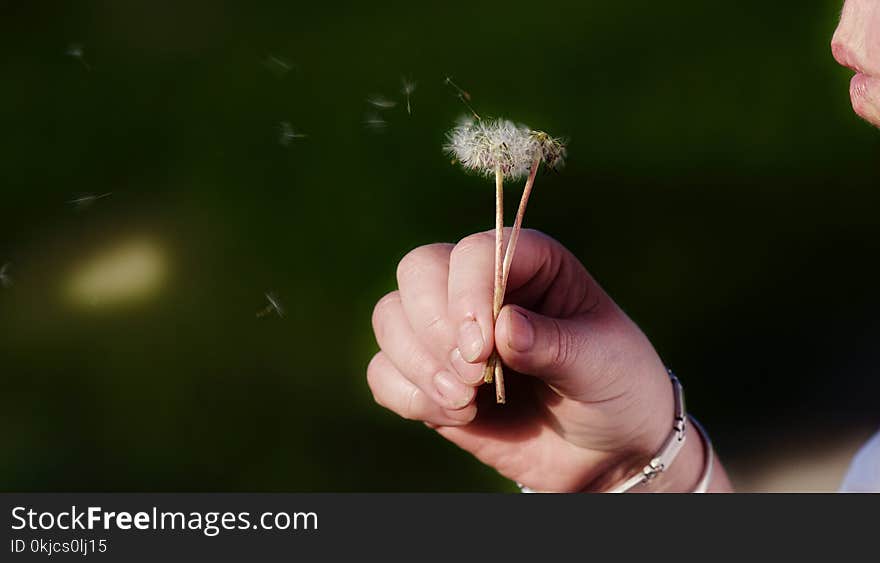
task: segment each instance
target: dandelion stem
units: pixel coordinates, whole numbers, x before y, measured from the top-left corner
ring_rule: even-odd
[[[531,166],[529,176],[524,187],[521,199],[504,258],[502,270],[501,295],[503,301],[503,296],[506,291],[507,284],[511,266],[514,256],[519,235],[521,230],[525,212],[541,160],[540,155],[536,155]]]
[[[495,241],[494,289],[493,312],[493,318],[497,320],[503,301],[502,285],[503,277],[504,244],[503,197],[503,173],[500,165],[497,165],[495,175],[496,194]]]
[[[494,282],[493,309],[493,321],[497,321],[503,302],[504,297],[502,288],[503,276],[504,245],[503,196],[503,173],[500,164],[495,168],[496,200],[495,239]],[[488,361],[484,373],[484,381],[491,382],[494,378],[496,390],[496,402],[502,405],[505,401],[505,393],[502,363],[494,349]]]

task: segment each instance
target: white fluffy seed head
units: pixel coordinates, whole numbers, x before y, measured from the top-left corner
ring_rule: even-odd
[[[444,148],[452,156],[466,169],[493,177],[499,167],[506,178],[515,179],[527,175],[535,154],[536,146],[528,128],[503,119],[473,121],[469,118],[462,118],[448,134],[448,141]]]
[[[516,179],[527,175],[536,159],[544,163],[548,168],[555,169],[562,166],[566,153],[566,148],[563,140],[553,137],[542,131],[535,131],[505,119],[485,120],[475,120],[470,116],[463,116],[457,120],[456,126],[447,134],[448,141],[444,148],[450,155],[466,169],[493,177],[498,166],[507,178]]]

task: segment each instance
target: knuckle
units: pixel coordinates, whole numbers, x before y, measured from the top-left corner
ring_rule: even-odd
[[[420,420],[420,414],[418,406],[420,402],[420,394],[423,392],[418,388],[414,386],[409,393],[405,405],[403,405],[401,410],[398,414],[402,417],[409,420]]]
[[[483,232],[470,235],[464,238],[456,244],[452,251],[452,256],[455,261],[472,256],[482,254],[491,253],[494,242],[494,236],[488,232]]]
[[[554,240],[554,239],[545,233],[539,230],[531,228],[522,228],[520,233],[520,237],[533,238],[541,238],[545,239]]]
[[[374,307],[372,315],[372,326],[377,336],[380,336],[382,327],[390,307],[396,307],[400,300],[400,296],[398,290],[385,295],[378,301]]]
[[[379,382],[381,375],[381,365],[383,361],[381,351],[380,353],[375,354],[367,367],[367,373],[366,377],[368,386],[372,394],[374,401],[381,406],[386,407],[381,397]]]
[[[553,337],[548,351],[551,364],[558,368],[565,368],[573,364],[578,354],[576,339],[571,330],[554,318],[552,322]]]
[[[433,268],[442,264],[444,257],[448,260],[451,245],[442,243],[437,243],[418,247],[410,251],[402,258],[398,264],[396,272],[396,276],[399,287],[403,286],[412,280],[416,279],[425,274],[430,272]]]

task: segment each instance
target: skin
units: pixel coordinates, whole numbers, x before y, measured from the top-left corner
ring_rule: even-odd
[[[674,406],[673,390],[664,366],[646,337],[561,244],[537,231],[523,230],[511,269],[506,302],[493,329],[492,317],[494,231],[469,236],[456,244],[435,244],[417,248],[402,259],[397,269],[398,289],[381,299],[374,310],[373,326],[380,349],[367,369],[367,381],[377,402],[405,418],[426,422],[441,435],[505,476],[538,491],[603,491],[640,470],[655,454],[671,431]],[[698,482],[706,453],[697,433],[693,433],[671,469],[640,489],[648,491],[689,491]],[[478,402],[476,389],[481,383],[482,367],[495,343],[507,368],[519,373],[508,378],[508,405],[494,406],[488,385],[488,402]],[[728,480],[719,465],[712,486],[713,490],[729,490]]]
[[[523,231],[510,276],[506,303],[494,327],[492,321],[493,232],[472,235],[455,244],[436,244],[416,248],[401,261],[397,269],[398,290],[383,297],[374,309],[373,326],[380,349],[366,370],[368,383],[376,402],[405,418],[423,421],[443,436],[507,477],[538,491],[603,491],[633,474],[657,452],[671,429],[673,413],[672,389],[662,362],[646,337],[592,278],[580,262],[559,243],[537,231]],[[880,3],[876,0],[846,0],[831,46],[836,61],[856,72],[849,87],[854,112],[880,128]],[[706,445],[692,434],[670,469],[633,491],[690,491],[696,485],[706,460]],[[506,366],[520,374],[509,378],[508,405],[501,407],[477,400],[483,364],[495,343]],[[709,491],[728,491],[732,489],[723,467],[717,463]]]
[[[858,115],[874,125],[880,127],[880,3],[875,0],[847,0],[844,5],[839,25],[833,36],[831,46],[834,57],[840,64],[856,71],[850,85],[850,95],[853,108]]]

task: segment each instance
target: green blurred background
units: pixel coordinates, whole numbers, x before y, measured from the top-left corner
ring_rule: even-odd
[[[373,302],[394,286],[395,264],[412,246],[450,240],[493,226],[491,185],[454,169],[441,150],[445,132],[464,108],[442,81],[448,75],[469,92],[480,114],[506,116],[569,138],[570,162],[561,174],[541,176],[526,221],[570,247],[647,334],[686,383],[690,409],[707,424],[724,459],[746,482],[776,454],[802,443],[817,461],[837,436],[861,436],[880,423],[880,304],[879,133],[855,118],[848,103],[848,73],[832,61],[829,44],[841,1],[651,2],[359,2],[0,2],[0,181],[0,259],[15,284],[0,291],[0,489],[11,490],[368,491],[511,490],[511,485],[419,424],[402,421],[371,402],[364,369],[376,348],[369,323]],[[418,81],[409,116],[403,104],[379,112],[385,128],[368,127],[371,94],[401,100],[400,76]],[[255,317],[270,290],[285,304],[286,316]],[[309,137],[280,143],[281,121]],[[69,202],[79,196],[109,193],[84,210]]]

